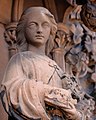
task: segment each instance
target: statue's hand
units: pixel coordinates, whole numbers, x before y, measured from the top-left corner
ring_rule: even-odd
[[[71,91],[69,90],[64,89],[55,87],[47,86],[49,87],[46,87],[45,97],[45,101],[49,101],[51,103],[60,107],[62,106],[63,107],[70,107],[69,105],[69,101],[70,102],[74,104],[77,104],[77,100],[73,99],[71,95]]]
[[[71,97],[70,91],[65,89],[53,87],[50,87],[50,86],[46,88],[45,98],[44,99],[45,103],[46,103],[51,106],[61,109],[65,115],[68,119],[72,119],[72,120],[76,118],[76,120],[80,120],[80,114],[76,109],[73,101],[75,100]],[[76,100],[75,103],[76,105]]]
[[[71,103],[69,103],[71,107],[71,110],[70,108],[66,109],[64,109],[64,112],[66,116],[68,119],[77,120],[81,120],[81,114],[76,110],[75,106]]]

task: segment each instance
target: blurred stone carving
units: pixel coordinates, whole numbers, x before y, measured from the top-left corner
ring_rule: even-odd
[[[13,22],[9,24],[8,24],[5,29],[6,29],[5,34],[4,32],[5,41],[7,42],[9,51],[9,58],[13,56],[13,55],[17,53],[17,48],[16,47],[17,43],[16,38],[16,32],[17,22]]]
[[[63,84],[64,89],[71,90],[71,94],[75,100],[76,98],[77,100],[76,108],[81,112],[82,116],[82,120],[94,120],[92,119],[94,108],[95,110],[94,106],[95,108],[95,102],[94,102],[92,97],[82,90],[82,88],[80,84],[76,78],[76,77],[71,76],[67,75],[63,75],[65,76],[62,76]]]
[[[70,5],[74,6],[78,5],[76,3],[76,0],[66,0]]]
[[[92,83],[92,80],[93,82],[91,75],[95,72],[95,68],[96,60],[95,61],[96,53],[96,44],[95,46],[96,33],[92,31],[85,26],[81,20],[80,13],[81,9],[81,5],[79,6],[78,6],[74,8],[69,8],[71,9],[67,8],[70,10],[66,10],[67,14],[65,12],[65,15],[69,14],[66,18],[66,16],[64,16],[64,25],[66,22],[66,24],[73,35],[73,37],[71,37],[71,41],[73,41],[73,47],[69,50],[71,51],[67,52],[66,57],[66,62],[70,64],[68,65],[71,66],[71,64],[73,68],[71,68],[71,72],[69,73],[72,73],[80,79],[78,80],[85,81],[87,80],[83,80],[86,79],[91,79],[87,82],[94,84],[96,82]],[[94,89],[94,85],[93,84],[93,89]],[[78,18],[77,16],[79,16],[79,20]],[[86,88],[88,87],[87,85]],[[95,74],[94,75],[95,77]]]
[[[65,73],[69,74],[68,76],[66,75],[62,76],[63,83],[63,87],[66,89],[71,90],[73,98],[77,99],[77,107],[78,109],[82,114],[84,120],[91,120],[91,118],[93,115],[94,108],[95,106],[95,102],[92,100],[95,98],[93,98],[85,92],[84,91],[80,83],[80,80],[85,78],[85,76],[89,73],[93,74],[93,70],[89,67],[89,57],[84,48],[82,44],[82,40],[84,36],[85,35],[83,31],[85,26],[77,22],[73,23],[75,24],[70,24],[69,30],[67,26],[62,23],[58,23],[58,26],[56,36],[54,42],[55,42],[53,52],[52,50],[53,56],[53,58],[63,70]],[[59,62],[62,61],[64,62]],[[87,42],[86,43],[87,45]],[[88,49],[88,46],[87,47]],[[85,107],[86,106],[88,107]]]
[[[53,58],[64,71],[72,76],[75,76],[76,83],[73,83],[71,79],[68,80],[72,82],[71,83],[67,81],[70,87],[66,86],[69,88],[72,88],[72,90],[76,91],[77,95],[75,93],[75,97],[78,96],[79,101],[77,105],[81,112],[82,110],[86,115],[85,119],[92,119],[96,118],[94,113],[93,111],[95,107],[95,104],[93,100],[91,99],[95,99],[96,101],[96,76],[96,58],[95,60],[96,54],[96,45],[95,41],[96,37],[96,33],[92,31],[85,26],[81,20],[80,12],[81,12],[82,7],[81,5],[79,6],[74,7],[76,8],[69,7],[68,10],[66,10],[63,23],[61,24],[58,23],[58,27],[56,37],[54,41],[55,42],[55,46],[53,50]],[[63,56],[61,57],[59,52],[58,51],[58,55],[57,54],[58,49],[60,51],[62,48],[63,50],[62,54]],[[63,63],[60,63],[59,59],[62,58],[63,59]],[[69,36],[68,38],[63,36]],[[57,56],[55,55],[60,56],[59,57],[55,57]],[[82,87],[79,88],[79,85],[80,86]],[[93,97],[93,98],[91,97],[92,95]],[[86,92],[81,92],[84,91]],[[86,108],[84,107],[87,106]],[[63,44],[62,42],[63,40]],[[76,87],[77,85],[78,87]],[[71,85],[73,86],[70,86]],[[75,87],[75,90],[74,89]]]
[[[96,0],[87,0],[87,3],[86,4],[82,6],[81,14],[81,18],[85,25],[91,30],[95,32],[96,32]]]
[[[56,36],[54,40],[54,47],[52,52],[53,58],[57,63],[63,70],[65,73],[65,57],[64,59],[65,54],[69,51],[72,46],[71,42],[70,44],[71,40],[70,37],[71,37],[69,33],[69,31],[67,27],[67,26],[62,23],[58,23],[57,27],[57,31]]]

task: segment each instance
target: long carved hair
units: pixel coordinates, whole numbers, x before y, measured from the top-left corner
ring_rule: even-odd
[[[26,51],[27,50],[28,42],[25,37],[25,33],[24,35],[26,27],[26,21],[28,20],[28,16],[30,13],[31,15],[33,10],[42,12],[43,13],[49,18],[51,25],[51,29],[49,39],[46,44],[46,48],[45,51],[47,55],[48,55],[51,50],[52,50],[54,43],[55,34],[57,30],[57,25],[53,15],[45,8],[43,7],[31,7],[29,8],[22,13],[24,14],[22,14],[17,26],[16,34],[17,40],[17,45],[18,51]]]

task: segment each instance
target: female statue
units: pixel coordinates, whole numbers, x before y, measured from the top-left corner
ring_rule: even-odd
[[[63,72],[55,62],[45,55],[46,48],[46,44],[48,45],[54,38],[57,27],[56,23],[53,16],[46,8],[40,7],[31,7],[23,12],[23,13],[17,27],[17,45],[19,52],[12,57],[8,65],[2,82],[1,93],[1,98],[5,109],[9,115],[9,119],[20,120],[55,120],[56,118],[59,120],[70,119],[75,120],[80,120],[81,118],[81,114],[77,111],[75,107],[76,102],[77,101],[72,98],[69,90],[67,90],[63,89],[62,85],[62,81],[61,79]]]

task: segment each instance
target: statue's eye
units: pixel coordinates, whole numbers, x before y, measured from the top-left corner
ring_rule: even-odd
[[[37,24],[35,22],[31,22],[28,26],[33,27],[35,27]]]
[[[41,25],[44,27],[50,27],[50,24],[47,22],[45,22]]]

